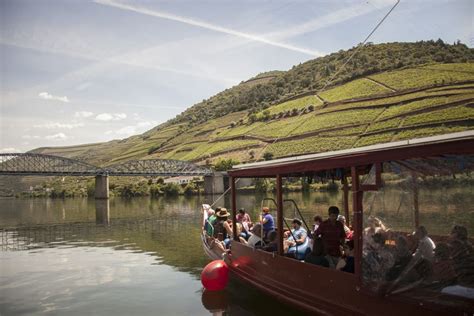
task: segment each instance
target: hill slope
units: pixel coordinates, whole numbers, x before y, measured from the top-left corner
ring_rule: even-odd
[[[474,124],[474,53],[464,45],[447,45],[441,42],[399,43],[372,45],[363,48],[360,52],[337,77],[332,87],[322,92],[317,92],[332,74],[350,54],[351,50],[343,51],[310,61],[295,67],[286,72],[273,72],[262,74],[223,92],[190,108],[175,118],[141,135],[105,143],[56,148],[40,148],[34,151],[78,158],[97,164],[106,165],[132,159],[167,158],[209,163],[223,157],[247,161],[254,159],[264,149],[277,157],[356,147],[378,143],[472,129]]]

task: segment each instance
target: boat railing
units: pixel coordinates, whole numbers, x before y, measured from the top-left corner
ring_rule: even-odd
[[[309,227],[306,222],[300,211],[299,207],[298,207],[296,202],[292,199],[284,199],[283,202],[289,202],[293,204],[295,209],[295,210],[298,214],[305,226],[307,230],[308,234],[308,236],[311,236]]]

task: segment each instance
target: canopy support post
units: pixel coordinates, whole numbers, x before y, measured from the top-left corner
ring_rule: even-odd
[[[348,181],[346,176],[343,176],[342,180],[343,184],[344,199],[343,204],[344,202],[344,211],[346,219],[347,225],[351,225],[349,224],[353,221],[350,219],[349,210],[349,190]]]
[[[352,189],[353,199],[352,199],[354,219],[353,227],[354,231],[355,269],[355,273],[360,282],[362,278],[362,247],[363,239],[362,241],[363,219],[363,205],[362,200],[363,196],[363,192],[360,187],[359,176],[356,167],[351,167]]]
[[[233,225],[232,226],[233,234],[233,238],[235,241],[239,241],[237,234],[236,210],[237,207],[236,202],[236,194],[235,179],[234,177],[230,177],[231,193],[231,197],[232,217],[232,221]]]
[[[415,172],[412,172],[412,176],[413,194],[414,214],[414,218],[415,228],[418,228],[420,224],[419,219],[419,192],[418,188],[416,175]]]
[[[278,174],[276,178],[276,184],[277,206],[277,225],[278,247],[278,254],[280,255],[284,255],[283,238],[283,208],[282,187],[282,178],[280,174]]]

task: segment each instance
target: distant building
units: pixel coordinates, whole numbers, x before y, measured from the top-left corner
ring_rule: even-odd
[[[171,177],[164,179],[164,183],[169,183],[186,184],[192,182],[195,177],[191,176],[179,176],[177,177]]]

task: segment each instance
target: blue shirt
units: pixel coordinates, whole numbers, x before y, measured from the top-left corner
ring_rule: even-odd
[[[292,235],[291,233],[288,239],[289,240],[293,240],[293,235],[296,240],[298,240],[304,238],[306,238],[307,234],[306,230],[304,228],[300,227],[301,228],[294,230],[296,229],[291,229]]]
[[[263,220],[267,219],[266,220],[266,221],[263,225],[263,230],[266,232],[271,231],[275,229],[274,225],[274,221],[272,215],[268,213],[263,216]]]

